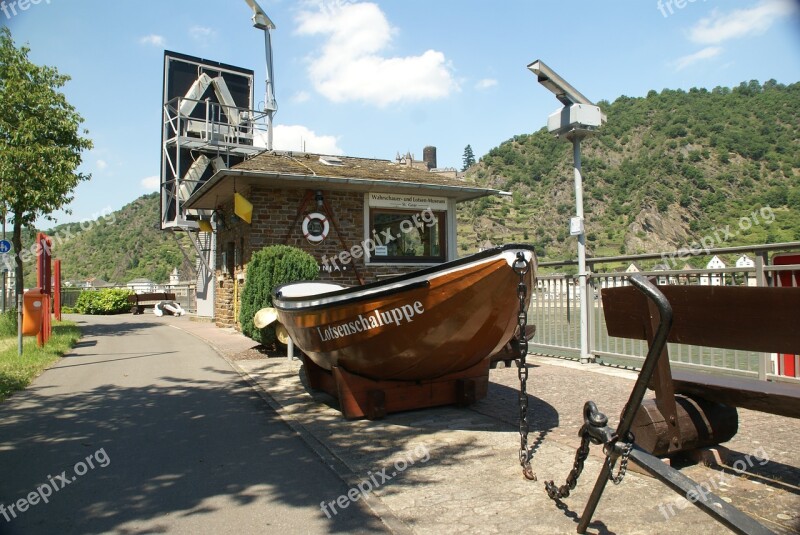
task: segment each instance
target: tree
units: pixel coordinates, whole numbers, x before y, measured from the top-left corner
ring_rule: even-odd
[[[28,60],[30,49],[24,46],[16,48],[8,28],[4,27],[0,29],[0,202],[12,219],[13,227],[12,240],[15,258],[16,294],[21,293],[23,288],[23,261],[27,255],[22,254],[22,227],[29,227],[41,216],[52,220],[49,214],[69,204],[73,198],[72,192],[81,181],[88,180],[92,176],[75,172],[82,160],[81,152],[92,148],[92,142],[83,136],[89,131],[78,131],[83,119],[67,101],[65,95],[58,90],[70,80],[70,76],[62,75],[53,67],[35,65]]]
[[[464,148],[463,160],[463,164],[462,171],[466,171],[470,167],[475,164],[475,159],[473,151],[469,144]]]

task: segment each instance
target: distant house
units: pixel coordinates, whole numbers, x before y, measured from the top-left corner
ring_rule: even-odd
[[[755,261],[745,254],[742,254],[737,260],[735,264],[736,268],[751,268],[755,267]],[[757,279],[754,273],[746,272],[744,276],[747,286],[755,287],[758,283]]]
[[[145,278],[137,278],[130,281],[125,286],[135,293],[148,293],[156,291],[157,284],[150,280]]]
[[[179,272],[177,268],[174,268],[170,275],[169,280],[169,285],[173,286],[178,285],[180,281],[180,277]]]
[[[675,276],[669,275],[671,276],[663,275],[657,275],[657,284],[660,285],[677,284],[678,280]],[[669,267],[664,264],[658,264],[653,267],[652,271],[656,272],[665,271],[669,271]]]
[[[102,279],[95,277],[90,278],[86,279],[80,283],[80,287],[86,289],[93,289],[111,287],[114,285]]]
[[[693,276],[690,274],[682,274],[678,276],[679,284],[688,285]],[[681,271],[685,271],[683,272],[694,270],[688,263],[685,263]]]
[[[701,275],[700,280],[700,285],[713,286],[721,286],[725,284],[725,274],[719,273],[709,274]],[[727,267],[725,263],[715,254],[707,264],[705,269],[709,270],[724,269]]]
[[[635,263],[631,263],[625,271],[627,273],[638,273],[642,271],[640,267]]]

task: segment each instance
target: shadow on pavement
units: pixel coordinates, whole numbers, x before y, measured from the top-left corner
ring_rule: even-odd
[[[137,387],[109,385],[67,395],[45,395],[44,389],[30,387],[13,411],[0,406],[0,504],[12,504],[60,472],[77,473],[73,467],[102,448],[110,460],[106,467],[96,466],[50,497],[49,503],[32,506],[9,525],[0,515],[0,533],[62,532],[67,533],[136,532],[138,523],[169,517],[203,515],[219,508],[220,500],[209,503],[211,497],[220,497],[233,508],[264,498],[302,509],[325,500],[335,500],[338,496],[326,496],[307,475],[328,470],[310,450],[298,447],[297,437],[234,372],[210,369],[219,379],[214,381],[161,377],[156,385]],[[354,505],[326,522],[330,532],[383,532],[386,528],[372,515]],[[259,530],[267,533],[287,524],[267,517]],[[127,324],[128,332],[148,328],[148,324]],[[86,335],[105,330],[101,325],[86,328]],[[245,405],[257,408],[257,414],[244,410]],[[242,525],[252,526],[253,518]]]

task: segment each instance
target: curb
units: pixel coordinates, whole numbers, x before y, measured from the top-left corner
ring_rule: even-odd
[[[269,394],[252,374],[242,368],[234,361],[227,357],[223,351],[209,340],[193,332],[184,329],[174,324],[169,325],[195,337],[213,349],[276,413],[281,420],[306,443],[309,448],[350,488],[354,488],[364,479],[359,477],[348,467],[346,463],[322,442],[318,439],[302,424],[292,418],[284,409],[282,405]],[[399,535],[410,535],[414,533],[412,529],[395,515],[382,501],[378,496],[372,495],[368,499],[360,500],[392,533]]]

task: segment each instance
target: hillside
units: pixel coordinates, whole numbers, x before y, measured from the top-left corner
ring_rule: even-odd
[[[45,231],[49,236],[54,237],[53,257],[62,259],[62,280],[83,280],[90,277],[98,277],[106,281],[123,284],[136,277],[144,277],[159,283],[167,282],[173,269],[178,267],[182,280],[192,279],[190,266],[185,260],[172,233],[160,231],[159,194],[153,193],[139,198],[115,212],[91,222],[63,224]],[[26,267],[26,287],[35,283],[35,265],[29,263]],[[179,235],[186,251],[194,263],[194,248],[185,235]],[[24,246],[30,247],[35,238],[34,232],[26,232],[23,240]]]
[[[583,142],[582,153],[588,256],[603,256],[674,250],[711,235],[717,247],[800,240],[800,87],[800,83],[785,86],[772,80],[762,85],[755,80],[732,88],[651,91],[645,98],[621,97],[612,103],[599,102],[609,119],[598,135]],[[459,206],[459,254],[475,251],[487,240],[495,244],[516,241],[534,242],[541,260],[563,260],[575,256],[576,241],[568,232],[569,219],[575,212],[571,144],[554,138],[544,128],[535,133],[516,136],[493,149],[468,171],[466,179],[476,184],[513,192],[513,197],[501,199],[485,198]]]

